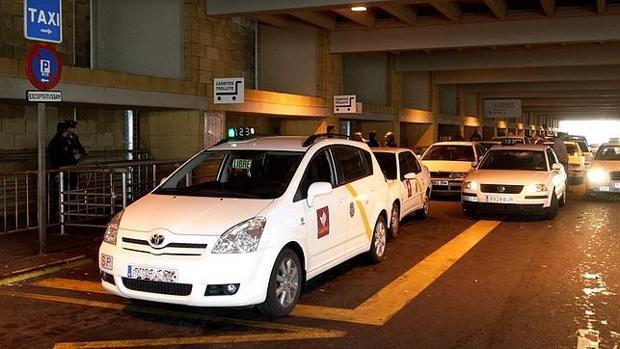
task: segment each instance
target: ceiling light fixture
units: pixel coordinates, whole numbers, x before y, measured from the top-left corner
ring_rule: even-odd
[[[362,12],[367,11],[367,8],[364,6],[353,6],[355,7],[351,7],[351,11],[358,12]]]

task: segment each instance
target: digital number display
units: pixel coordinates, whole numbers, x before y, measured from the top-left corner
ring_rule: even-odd
[[[227,134],[229,138],[246,138],[255,136],[256,132],[254,127],[235,127],[231,128],[228,128]]]

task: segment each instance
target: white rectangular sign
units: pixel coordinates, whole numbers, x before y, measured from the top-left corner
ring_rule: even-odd
[[[522,117],[522,103],[521,99],[484,99],[484,117],[491,118],[518,118]]]
[[[62,91],[38,91],[28,90],[27,93],[27,101],[30,102],[43,103],[58,102],[62,102]]]
[[[214,104],[223,104],[244,103],[244,78],[218,78],[214,80]]]
[[[334,95],[334,113],[357,113],[357,106],[356,95]]]

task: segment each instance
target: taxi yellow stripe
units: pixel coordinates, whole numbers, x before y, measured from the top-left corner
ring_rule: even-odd
[[[367,214],[362,202],[362,201],[357,192],[350,183],[345,186],[353,197],[356,203],[357,208],[360,213],[365,228],[366,234],[369,240],[373,239],[372,238],[372,231],[369,223]]]

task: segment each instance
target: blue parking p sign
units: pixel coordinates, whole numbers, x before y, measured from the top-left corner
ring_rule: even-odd
[[[56,43],[62,43],[62,0],[24,0],[24,35],[26,39]]]

